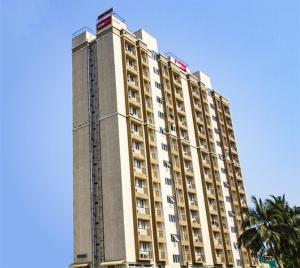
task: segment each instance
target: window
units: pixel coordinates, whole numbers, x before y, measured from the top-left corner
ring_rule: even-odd
[[[160,74],[159,69],[158,69],[155,67],[153,67],[153,72],[158,75]]]
[[[180,261],[180,255],[173,255],[173,263],[179,263]]]
[[[175,222],[176,220],[176,219],[175,215],[171,214],[169,214],[169,222]]]
[[[210,96],[212,95],[212,91],[209,89],[207,89],[207,95]]]
[[[171,241],[174,242],[179,242],[179,238],[177,234],[171,234]]]
[[[148,243],[144,242],[141,242],[140,246],[140,250],[143,252],[147,252],[149,250]]]
[[[158,112],[158,116],[163,119],[164,117],[164,113],[163,113],[159,111]]]
[[[144,187],[143,186],[143,184],[142,180],[138,179],[136,181],[136,186],[140,188]]]
[[[166,131],[165,130],[163,127],[160,127],[160,133],[165,134]]]
[[[146,224],[144,220],[138,219],[138,228],[141,229],[146,229]]]
[[[134,141],[132,146],[133,146],[134,149],[139,150],[140,150],[140,144]]]
[[[166,160],[163,161],[163,165],[165,168],[169,168],[170,167],[170,163]]]
[[[155,87],[158,87],[156,88],[161,89],[161,84],[155,81]]]
[[[155,60],[157,60],[157,53],[155,51],[151,51],[151,57]]]
[[[175,133],[176,129],[176,126],[173,124],[172,123],[170,127],[171,131],[174,131]]]
[[[168,149],[168,148],[167,144],[161,143],[162,150],[167,151]]]
[[[236,228],[235,227],[231,227],[231,231],[232,233],[236,233]]]
[[[142,162],[136,159],[134,161],[134,166],[138,168],[141,168],[142,167],[141,163]]]
[[[236,242],[234,242],[233,245],[235,249],[238,249],[238,243]]]
[[[239,259],[236,260],[237,266],[242,266],[242,261]]]
[[[165,184],[168,185],[172,185],[172,179],[167,177],[165,179]]]
[[[230,186],[230,184],[228,182],[224,181],[223,184],[225,188],[229,188]]]
[[[131,107],[130,112],[131,115],[137,115],[137,109],[135,107]]]
[[[234,217],[235,215],[232,211],[228,211],[228,215],[231,217]]]
[[[224,156],[220,154],[219,153],[219,158],[220,160],[224,160]]]
[[[215,109],[215,105],[211,103],[210,102],[210,107],[213,109]]]
[[[221,146],[221,142],[220,141],[216,141],[217,146]]]
[[[216,127],[214,130],[216,134],[220,134],[220,132]]]
[[[217,121],[217,117],[213,115],[212,118],[213,120]]]
[[[175,202],[175,201],[174,197],[170,196],[167,196],[167,202],[171,204],[174,204]]]
[[[144,208],[145,206],[145,201],[142,199],[137,199],[137,207]]]
[[[138,126],[135,124],[132,125],[132,129],[134,132],[138,132]]]
[[[231,200],[230,196],[226,196],[226,200],[227,202],[231,202]]]
[[[226,169],[225,168],[221,168],[221,172],[224,173],[226,173]]]
[[[163,99],[161,97],[157,96],[156,99],[158,103],[163,104]]]

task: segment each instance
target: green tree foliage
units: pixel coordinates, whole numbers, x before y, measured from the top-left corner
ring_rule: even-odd
[[[279,268],[291,268],[300,267],[300,207],[296,206],[290,207],[284,195],[282,196],[272,196],[264,201],[253,196],[251,199],[254,206],[244,210],[245,218],[243,225],[244,231],[239,238],[239,245],[243,246],[258,255],[268,255],[274,257],[277,263]]]

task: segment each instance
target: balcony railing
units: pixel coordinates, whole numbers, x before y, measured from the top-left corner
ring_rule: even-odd
[[[138,234],[141,236],[151,236],[151,229],[145,228],[138,228]]]
[[[136,192],[144,194],[148,194],[148,188],[146,187],[142,187],[137,185],[135,188],[136,190]]]
[[[153,254],[152,256],[152,251],[148,250],[140,250],[140,259],[147,259],[152,258]]]
[[[148,207],[145,207],[137,206],[137,213],[142,214],[149,215],[150,211]]]
[[[134,148],[132,149],[133,153],[144,156],[144,152],[145,154],[144,149],[138,149]]]
[[[189,200],[189,204],[193,206],[198,206],[198,204],[197,200]]]
[[[146,168],[140,167],[134,167],[134,172],[142,174],[146,174]]]
[[[143,131],[138,131],[140,130],[136,131],[132,129],[131,131],[132,135],[138,136],[142,138],[143,136]]]

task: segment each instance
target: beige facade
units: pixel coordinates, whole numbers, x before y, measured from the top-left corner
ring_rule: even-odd
[[[228,101],[212,89],[210,79],[202,72],[191,73],[187,65],[175,56],[159,54],[156,39],[143,30],[132,33],[127,30],[124,21],[111,11],[99,17],[96,36],[86,28],[73,35],[73,150],[74,190],[74,261],[71,267],[130,267],[134,268],[151,267],[249,267],[255,264],[249,252],[236,246],[243,219],[242,208],[247,205]]]

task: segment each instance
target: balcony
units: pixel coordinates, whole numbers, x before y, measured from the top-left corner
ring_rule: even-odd
[[[140,96],[138,92],[131,90],[129,90],[128,93],[128,97],[130,102],[133,102],[136,106],[140,106]]]
[[[139,148],[141,149],[132,148],[133,155],[137,158],[142,159],[144,159],[145,152],[144,149]]]
[[[185,166],[185,172],[188,174],[193,175],[193,167],[191,166]]]
[[[184,257],[183,258],[185,262],[187,262],[191,261],[191,254],[187,252],[185,252],[183,253]]]
[[[188,242],[189,240],[188,233],[186,232],[182,232],[180,236],[181,240],[181,242]]]
[[[134,172],[136,176],[141,177],[139,176],[145,177],[146,175],[146,168],[140,167],[134,167]]]
[[[206,190],[208,195],[210,195],[214,197],[215,196],[215,192],[213,188],[207,188],[207,190]]]
[[[137,214],[144,216],[146,215],[149,216],[150,214],[150,212],[149,207],[147,207],[137,206]]]
[[[196,262],[201,263],[205,262],[205,258],[204,254],[196,254],[195,256]]]
[[[175,177],[174,180],[176,185],[177,185],[181,186],[182,184],[182,179],[177,177]]]
[[[140,250],[139,256],[141,260],[147,260],[152,258],[153,256],[152,251],[148,250]]]
[[[201,218],[192,216],[191,219],[192,224],[196,225],[200,225],[200,219]]]
[[[139,240],[146,241],[151,241],[152,237],[151,239],[151,230],[146,228],[138,228],[138,230]]]
[[[146,55],[142,55],[141,59],[143,64],[147,66],[148,66],[148,59]]]
[[[177,105],[177,111],[182,114],[185,115],[185,109],[183,105]]]
[[[175,92],[175,96],[180,99],[183,100],[183,94],[181,90],[176,90]]]
[[[156,220],[159,221],[163,221],[163,214],[161,209],[160,208],[156,208],[155,210]]]
[[[154,118],[153,113],[147,113],[147,122],[150,124],[154,125]]]
[[[181,205],[184,206],[184,199],[183,195],[179,194],[176,196],[177,204],[177,205]]]
[[[225,261],[225,257],[222,255],[216,255],[216,259],[217,263],[224,263]]]
[[[196,189],[195,186],[195,184],[191,182],[187,182],[187,188],[190,189]]]
[[[137,131],[133,129],[131,130],[132,138],[139,139],[137,140],[142,141],[143,139],[143,131],[139,130],[137,130]]]
[[[148,82],[150,78],[149,71],[144,69],[142,72],[143,74],[143,78],[148,80]]]
[[[215,228],[219,229],[220,225],[218,221],[214,220],[212,220],[211,223],[212,227]]]
[[[143,186],[142,187],[137,185],[135,187],[136,193],[138,193],[144,195],[148,195],[148,188]]]
[[[133,88],[138,88],[139,86],[139,84],[137,80],[135,79],[129,78],[129,76],[127,80],[128,84],[129,85],[135,87]]]
[[[149,134],[149,140],[151,144],[152,142],[152,145],[155,145],[156,140],[155,135],[156,134],[150,133]]]
[[[161,200],[161,191],[159,189],[155,188],[153,190],[155,199],[157,200]]]
[[[131,61],[129,59],[127,62],[127,66],[128,70],[132,71],[133,73],[137,74],[137,65]]]
[[[202,161],[203,165],[207,167],[208,168],[210,168],[210,161],[208,157],[202,157]],[[208,177],[210,174],[207,174]]]
[[[153,171],[152,169],[152,179],[156,180],[157,182],[159,179],[159,174],[158,170],[154,169]]]
[[[151,112],[153,112],[153,106],[151,101],[146,101],[145,105],[146,103],[145,107],[146,105],[146,108],[147,110]]]
[[[189,150],[183,150],[183,157],[188,158],[186,159],[191,159],[191,151]]]
[[[128,56],[135,59],[136,55],[136,51],[135,51],[134,47],[126,44],[125,47],[125,51]]]
[[[130,110],[130,115],[136,118],[141,120],[142,118],[142,116],[140,112],[138,111]]]
[[[220,246],[222,246],[223,245],[222,240],[220,237],[214,237],[213,241],[214,239],[214,244]]]
[[[157,163],[158,163],[157,154],[156,152],[150,152],[150,158],[152,162]]]
[[[215,205],[209,204],[209,210],[210,212],[217,213],[217,205]]]
[[[181,213],[179,215],[179,222],[180,220],[181,224],[184,223],[185,224],[187,219],[185,214]]]
[[[163,261],[166,260],[166,255],[165,251],[160,251],[158,252],[159,254],[159,260]]]
[[[148,84],[144,85],[144,91],[146,95],[151,96],[152,93],[151,88],[149,84],[147,85]]]
[[[198,204],[197,200],[189,200],[189,205],[192,206],[198,206]]]

